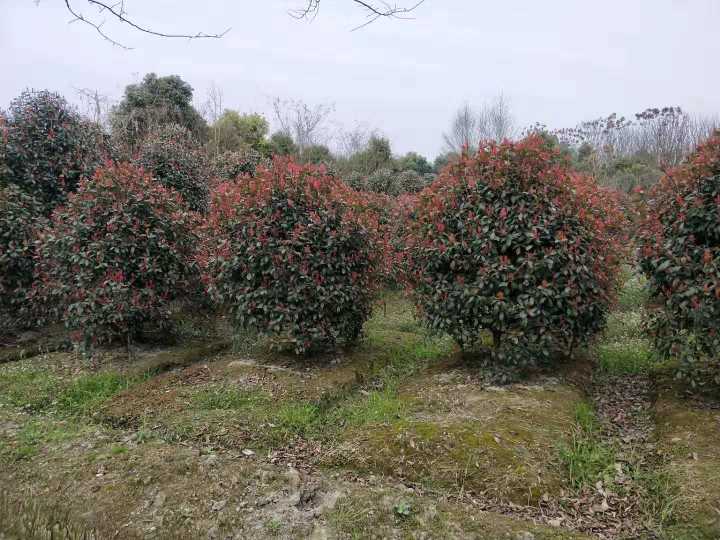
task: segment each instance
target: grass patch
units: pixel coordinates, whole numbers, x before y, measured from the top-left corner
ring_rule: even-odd
[[[31,419],[25,423],[13,437],[9,437],[0,443],[0,455],[6,460],[13,462],[31,458],[38,454],[40,448],[45,445],[66,441],[77,437],[83,427],[71,420],[65,421],[59,421],[43,419]]]
[[[52,411],[65,416],[91,415],[104,402],[137,382],[145,379],[149,376],[130,376],[109,372],[85,375],[69,382],[65,381],[46,372],[31,370],[16,370],[0,374],[0,401],[8,405],[34,413]]]
[[[292,402],[281,406],[274,417],[274,424],[278,426],[285,434],[292,435],[308,435],[317,429],[322,420],[318,406],[312,403],[306,403],[300,402],[296,403]]]
[[[577,489],[594,484],[599,480],[608,481],[612,476],[612,469],[616,461],[615,449],[599,440],[598,423],[593,410],[587,403],[580,403],[576,406],[575,415],[576,424],[569,442],[560,447],[560,458],[566,469],[570,484]]]
[[[208,388],[202,390],[193,396],[193,405],[198,408],[204,410],[239,410],[267,404],[270,400],[269,396],[265,393],[260,391],[247,391],[225,386],[220,387]]]
[[[50,407],[56,398],[60,388],[60,381],[55,377],[45,372],[30,370],[12,370],[0,374],[0,401],[8,405],[34,412],[39,412]]]
[[[621,311],[633,311],[645,306],[649,299],[649,292],[647,286],[647,279],[640,273],[628,266],[624,270],[623,282],[624,284],[620,291],[618,299],[618,309]]]
[[[370,392],[359,396],[344,403],[329,413],[329,422],[337,426],[351,426],[355,427],[368,424],[392,422],[402,419],[407,409],[407,404],[399,398],[396,389],[387,388],[382,390]]]
[[[102,373],[98,374],[86,375],[75,380],[66,388],[60,394],[57,401],[57,408],[59,412],[69,415],[90,415],[105,401],[129,387],[133,383],[138,382],[142,378],[134,377],[130,378],[116,373]]]
[[[656,364],[654,357],[653,350],[648,340],[642,339],[632,339],[618,342],[601,343],[597,348],[597,352],[600,369],[610,374],[620,375],[625,374],[639,374],[649,372]]]

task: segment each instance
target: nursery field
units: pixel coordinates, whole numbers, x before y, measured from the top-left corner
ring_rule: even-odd
[[[32,331],[4,343],[0,361],[0,538],[496,538],[518,539],[648,538],[693,539],[720,538],[720,406],[712,401],[688,397],[665,366],[653,364],[650,345],[640,327],[644,299],[640,279],[629,277],[603,336],[548,373],[538,368],[506,382],[500,373],[481,367],[477,359],[463,357],[451,338],[429,335],[415,319],[411,303],[399,292],[385,292],[365,327],[365,337],[357,348],[311,359],[270,352],[267,341],[248,335],[233,339],[225,320],[185,314],[181,320],[182,340],[174,346],[101,349],[90,360],[63,347],[60,331]]]

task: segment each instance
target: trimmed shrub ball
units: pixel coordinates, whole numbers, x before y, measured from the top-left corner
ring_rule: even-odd
[[[157,183],[150,175],[132,164],[108,165],[97,171],[92,179],[82,181],[77,192],[71,195],[66,206],[56,209],[52,217],[52,227],[40,235],[36,296],[48,306],[57,306],[58,315],[73,332],[73,339],[86,345],[118,339],[129,340],[136,337],[145,322],[168,323],[170,302],[197,294],[201,288],[195,252],[198,241],[196,230],[199,216],[187,210],[179,195]]]
[[[375,238],[380,228],[378,216],[357,193],[320,167],[297,164],[285,158],[276,158],[270,168],[259,167],[256,176],[241,183],[225,183],[218,187],[209,216],[210,238],[217,241],[207,251],[206,264],[210,289],[219,302],[229,307],[237,329],[253,329],[263,334],[281,337],[280,342],[291,345],[298,354],[330,349],[339,343],[352,343],[361,336],[363,324],[369,316],[380,273],[381,245]]]
[[[473,155],[466,154],[443,170],[436,181],[420,193],[410,214],[405,233],[405,277],[422,317],[430,329],[450,334],[465,350],[492,338],[492,358],[499,363],[528,364],[584,343],[601,329],[617,288],[617,278],[623,250],[619,235],[623,219],[619,205],[611,193],[598,187],[591,179],[571,172],[558,150],[541,137],[533,136],[519,142],[489,143]]]

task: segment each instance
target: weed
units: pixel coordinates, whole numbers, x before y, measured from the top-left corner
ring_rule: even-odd
[[[271,518],[265,523],[265,527],[268,532],[274,536],[278,536],[282,528],[282,523],[279,519],[275,518]]]
[[[329,412],[329,422],[335,425],[341,425],[360,426],[373,423],[381,423],[395,421],[403,416],[407,405],[399,398],[395,389],[386,388],[379,391],[372,391],[363,395],[361,394]]]
[[[406,518],[410,516],[412,512],[411,506],[406,502],[402,502],[397,504],[393,507],[393,511],[395,515],[401,518]]]
[[[639,471],[634,476],[634,480],[641,486],[643,493],[641,500],[641,507],[645,515],[661,527],[667,526],[675,521],[675,514],[677,505],[680,498],[680,489],[675,478],[669,471]]]
[[[598,432],[598,424],[594,413],[588,404],[582,403],[576,407],[575,416],[576,424],[569,442],[562,445],[560,449],[560,457],[566,468],[569,480],[572,486],[579,489],[587,485],[592,485],[599,479],[606,480],[607,473],[611,474],[616,458],[614,449],[601,441]]]
[[[128,452],[128,448],[122,445],[112,445],[110,449],[110,454],[113,455],[117,455],[124,454]]]
[[[81,426],[72,421],[53,421],[41,419],[33,419],[25,423],[15,436],[13,441],[6,440],[0,448],[0,456],[12,462],[31,458],[36,455],[41,445],[65,441],[77,436],[81,430]]]

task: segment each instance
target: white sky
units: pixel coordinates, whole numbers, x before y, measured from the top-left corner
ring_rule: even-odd
[[[177,74],[193,86],[199,102],[212,82],[223,88],[226,107],[269,115],[271,97],[298,98],[310,103],[335,103],[334,120],[350,128],[358,122],[389,136],[396,154],[414,150],[433,158],[442,148],[442,136],[456,108],[464,101],[480,104],[503,91],[522,127],[538,121],[553,127],[564,127],[614,112],[630,114],[651,106],[678,105],[691,112],[714,114],[720,111],[720,0],[605,0],[597,3],[578,0],[426,0],[410,21],[381,20],[357,32],[349,31],[364,20],[364,14],[348,0],[323,0],[321,12],[312,23],[294,20],[287,9],[301,7],[305,0],[126,0],[127,13],[139,22],[165,32],[220,32],[229,26],[233,29],[221,40],[167,40],[134,33],[108,20],[103,30],[135,49],[126,52],[102,40],[91,27],[73,22],[60,0],[0,0],[0,109],[27,87],[52,89],[76,101],[75,88],[93,88],[117,100],[127,84],[154,70],[158,75]],[[76,9],[87,15],[95,15],[84,0],[73,0]]]

